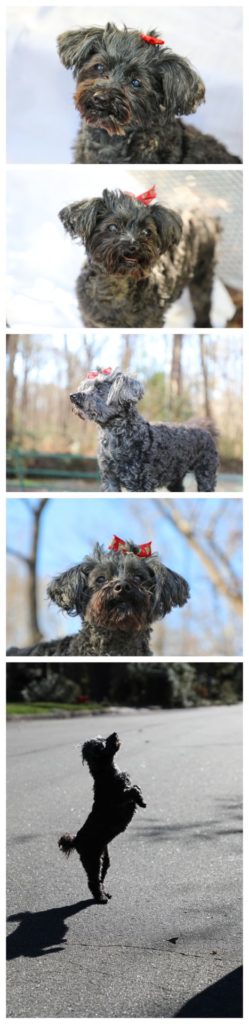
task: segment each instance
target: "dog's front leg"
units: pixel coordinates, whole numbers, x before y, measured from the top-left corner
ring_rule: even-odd
[[[110,477],[107,473],[102,475],[101,484],[101,491],[108,491],[112,492],[121,491],[121,486],[119,481],[117,477],[115,478],[113,474]]]
[[[135,785],[128,790],[123,795],[128,797],[126,798],[134,800],[135,804],[144,808],[146,807],[146,803],[144,802],[141,790],[139,786]]]

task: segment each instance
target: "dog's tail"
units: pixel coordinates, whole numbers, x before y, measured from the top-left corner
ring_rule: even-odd
[[[58,846],[67,857],[69,856],[73,849],[75,849],[75,838],[77,837],[71,837],[70,834],[66,833],[66,834],[62,835],[60,839],[58,841]]]
[[[215,442],[219,437],[219,430],[214,422],[211,418],[205,417],[199,417],[197,418],[193,418],[189,419],[185,425],[191,427],[195,427],[199,428],[204,429],[212,436]]]

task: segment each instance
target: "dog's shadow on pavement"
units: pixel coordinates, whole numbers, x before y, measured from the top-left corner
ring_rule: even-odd
[[[90,898],[73,904],[33,913],[28,911],[10,915],[7,919],[10,922],[14,921],[19,922],[18,928],[7,937],[7,961],[21,956],[33,958],[64,950],[63,944],[67,941],[65,937],[69,927],[65,923],[68,917],[72,916],[89,907],[96,904],[94,899]]]

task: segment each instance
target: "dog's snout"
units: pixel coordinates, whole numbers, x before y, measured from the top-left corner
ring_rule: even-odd
[[[129,581],[125,580],[119,580],[115,583],[114,588],[114,593],[127,595],[131,593],[131,589],[132,589],[130,584]]]
[[[81,405],[82,403],[82,396],[80,392],[76,393],[73,393],[69,396],[71,401],[78,405]]]

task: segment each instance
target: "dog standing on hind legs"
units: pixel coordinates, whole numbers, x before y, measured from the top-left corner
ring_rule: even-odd
[[[105,739],[99,736],[94,739],[85,742],[82,748],[82,761],[87,763],[94,780],[94,798],[92,810],[79,832],[73,837],[66,833],[59,838],[58,845],[67,857],[74,849],[78,852],[83,867],[87,875],[89,888],[96,902],[106,904],[111,895],[104,889],[104,882],[110,863],[108,844],[121,832],[125,830],[132,819],[137,806],[146,807],[140,788],[132,784],[128,774],[120,771],[114,763],[114,757],[120,746],[119,736],[114,732]]]

